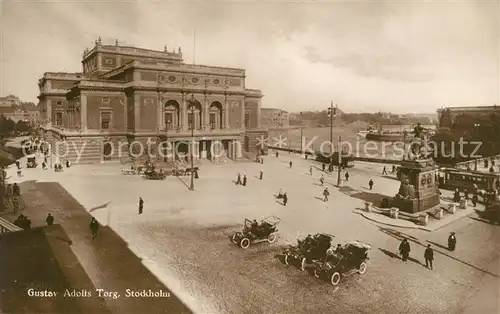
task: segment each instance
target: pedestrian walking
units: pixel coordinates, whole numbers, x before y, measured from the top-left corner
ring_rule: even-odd
[[[279,156],[279,152],[277,150],[275,154],[276,158],[280,157]]]
[[[386,166],[383,167],[382,175],[387,175],[387,173]]]
[[[392,173],[396,172],[396,167],[394,164],[392,167],[392,172],[391,170]]]
[[[143,206],[144,202],[142,198],[143,197],[139,197],[139,204],[138,213],[140,216],[143,212]]]
[[[325,188],[323,192],[324,199],[322,200],[325,202],[329,201],[328,200],[328,197],[330,194],[328,190],[328,188]]]
[[[432,249],[430,244],[428,244],[426,249],[424,253],[424,257],[427,269],[428,268],[433,269],[433,249]]]
[[[456,188],[454,192],[453,202],[454,201],[456,203],[460,202],[461,197],[458,188]]]
[[[411,250],[410,245],[407,239],[405,237],[400,244],[399,249],[400,255],[402,256],[402,260],[406,262],[409,257],[410,252]]]
[[[46,218],[46,222],[48,226],[49,226],[53,225],[54,221],[54,217],[50,214],[52,213],[49,213]]]
[[[468,191],[467,189],[464,189],[464,196],[465,200],[469,200],[469,196]]]
[[[283,195],[283,205],[286,206],[288,201],[288,197],[286,191]]]
[[[310,166],[309,171],[309,172],[312,177],[313,168],[314,167]]]
[[[264,159],[261,155],[260,159],[260,163],[263,164],[264,163]]]
[[[345,174],[345,181],[348,182],[349,178],[349,174],[347,171]]]
[[[309,154],[305,153],[305,160],[308,160],[308,155]]]
[[[99,228],[99,224],[95,218],[93,216],[90,224],[90,228],[92,233],[92,239],[98,238],[97,237]]]
[[[243,177],[242,185],[245,186],[246,186],[247,182],[247,178],[245,174]]]
[[[262,180],[263,178],[263,171],[261,170],[259,175],[259,179]]]
[[[478,199],[478,195],[476,194],[474,194],[472,198],[472,203],[475,208],[477,205]]]
[[[325,177],[321,176],[319,182],[320,180],[320,185],[323,186],[324,184],[324,178]]]
[[[20,188],[17,183],[14,183],[13,187],[12,188],[12,192],[13,196],[20,196]]]
[[[450,251],[454,251],[455,250],[457,241],[455,236],[455,232],[451,232],[448,238],[448,248]]]
[[[292,168],[292,161],[289,161],[289,168]]]
[[[18,159],[17,161],[16,159],[15,164],[17,168],[17,169],[21,169],[20,163]]]
[[[371,179],[370,178],[369,185],[369,190],[372,190],[374,183],[375,182]]]
[[[238,173],[236,183],[236,185],[241,185],[242,184],[241,177],[240,173]]]
[[[284,188],[280,188],[277,198],[280,199],[282,199],[284,194],[283,189]]]
[[[326,167],[325,163],[322,163],[322,171],[324,172],[325,171],[325,167]]]

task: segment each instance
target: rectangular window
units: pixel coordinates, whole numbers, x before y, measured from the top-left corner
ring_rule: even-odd
[[[111,126],[111,113],[109,112],[101,112],[101,130],[109,130]]]
[[[216,113],[210,113],[209,118],[209,122],[211,130],[216,129]]]
[[[188,114],[188,128],[191,129],[192,129],[194,125],[193,126],[194,117],[194,113],[190,112]]]
[[[249,117],[250,119],[249,113],[245,113],[244,123],[246,129],[247,128],[249,127]]]
[[[63,113],[61,112],[56,112],[56,119],[55,124],[58,126],[62,126],[63,124]]]
[[[62,101],[57,101],[56,105],[57,103],[57,106],[61,106],[62,105]]]
[[[173,113],[171,112],[166,112],[164,116],[165,120],[164,119],[165,124],[165,128],[169,130],[171,130],[173,125]]]

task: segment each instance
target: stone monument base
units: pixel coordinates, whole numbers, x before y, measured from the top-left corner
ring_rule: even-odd
[[[436,206],[440,204],[440,200],[439,195],[435,194],[437,195],[432,195],[419,199],[418,198],[410,199],[394,198],[392,201],[392,206],[396,207],[400,209],[400,211],[413,214],[424,211],[428,209]]]

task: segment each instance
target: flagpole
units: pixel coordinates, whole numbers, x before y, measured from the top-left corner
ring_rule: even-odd
[[[195,64],[195,60],[196,56],[195,57],[196,45],[196,27],[195,25],[193,32],[193,65]]]

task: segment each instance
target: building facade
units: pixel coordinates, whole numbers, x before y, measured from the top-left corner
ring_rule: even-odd
[[[131,152],[135,156],[140,155],[141,147],[150,147],[150,155],[160,155],[175,159],[192,154],[196,158],[239,158],[246,152],[256,152],[257,138],[267,135],[267,131],[260,126],[261,100],[263,96],[260,90],[248,89],[245,84],[245,70],[232,68],[187,64],[183,62],[181,48],[177,51],[160,51],[115,45],[103,45],[99,38],[93,49],[84,51],[82,62],[83,73],[61,73],[47,72],[39,81],[39,99],[45,135],[54,145],[59,155],[65,154],[71,161],[76,159],[77,148],[81,152],[78,162],[95,162],[122,158]],[[161,142],[168,144],[156,145]]]
[[[495,114],[500,115],[500,106],[492,105],[494,106],[486,106],[464,107],[448,107],[437,110],[438,120],[438,128],[451,128],[459,115],[466,115],[472,118],[484,115]]]
[[[272,108],[261,108],[261,126],[268,128],[285,128],[289,127],[290,123],[290,118],[288,112],[280,109]]]
[[[0,108],[5,108],[16,107],[20,105],[21,103],[20,99],[16,96],[14,95],[7,95],[9,96],[1,97],[0,98]]]

